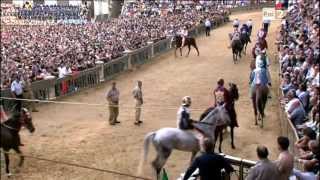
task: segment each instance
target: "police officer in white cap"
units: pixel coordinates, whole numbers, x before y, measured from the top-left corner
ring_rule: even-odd
[[[191,105],[191,97],[187,96],[184,96],[182,100],[182,104],[178,111],[177,116],[177,127],[180,129],[184,130],[193,129],[193,125],[192,124],[193,120],[190,117],[190,109],[189,109]]]

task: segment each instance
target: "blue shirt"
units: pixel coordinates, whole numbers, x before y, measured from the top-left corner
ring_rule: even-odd
[[[22,81],[20,81],[14,80],[11,84],[11,92],[15,93],[17,95],[21,95],[23,92],[23,88]]]

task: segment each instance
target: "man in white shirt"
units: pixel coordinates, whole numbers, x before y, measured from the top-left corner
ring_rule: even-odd
[[[24,86],[23,85],[23,81],[21,81],[20,77],[17,73],[15,76],[14,74],[14,79],[11,84],[11,93],[13,98],[16,98],[14,107],[16,112],[20,112],[22,107],[22,101],[18,99],[22,99],[23,97],[23,90]]]
[[[206,36],[210,36],[211,23],[209,19],[207,18],[205,21],[206,35]]]
[[[142,85],[142,81],[137,81],[137,86],[134,88],[132,93],[136,103],[135,104],[136,111],[135,114],[135,123],[133,124],[137,125],[141,125],[139,124],[143,122],[140,119],[141,114],[141,110],[143,102]]]

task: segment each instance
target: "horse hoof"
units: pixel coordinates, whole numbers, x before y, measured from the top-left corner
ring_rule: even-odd
[[[257,126],[258,124],[256,121],[255,125]]]
[[[237,148],[233,145],[232,144],[232,149],[236,149]]]
[[[7,176],[9,178],[13,176],[13,174],[12,173],[8,173]]]

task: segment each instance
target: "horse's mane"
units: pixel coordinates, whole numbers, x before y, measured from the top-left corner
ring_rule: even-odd
[[[205,115],[205,116],[200,119],[200,122],[206,122],[207,118],[208,120],[209,115],[212,116],[214,115],[219,111],[218,108],[212,108],[214,109],[210,108],[209,108]]]
[[[234,100],[238,100],[239,98],[238,88],[237,88],[236,84],[230,83],[230,92],[233,97]]]

